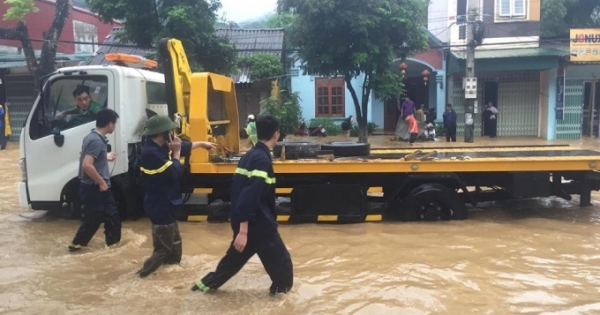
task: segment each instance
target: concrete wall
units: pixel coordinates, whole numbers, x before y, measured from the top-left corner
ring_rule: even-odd
[[[315,76],[307,75],[303,75],[301,70],[299,68],[300,63],[298,61],[294,66],[293,72],[297,72],[297,75],[293,75],[291,78],[291,88],[293,92],[298,92],[301,99],[302,116],[307,122],[315,118],[316,106],[315,95],[316,91],[315,86]],[[352,115],[356,118],[357,117],[352,97],[347,87],[345,90],[345,117]],[[363,75],[362,75],[352,80],[352,85],[355,90],[360,102],[362,90],[362,83],[364,79]],[[371,97],[367,119],[371,121],[373,116],[372,113],[373,109],[372,102],[373,97]],[[338,117],[334,118],[341,122],[344,118]],[[381,121],[383,125],[383,115],[381,115]],[[380,112],[384,112],[382,108]]]
[[[431,0],[428,9],[428,29],[431,33],[435,34],[438,39],[443,42],[448,42],[450,38],[450,31],[448,26],[452,21],[449,20],[449,13],[448,8],[453,5],[456,9],[456,0]]]

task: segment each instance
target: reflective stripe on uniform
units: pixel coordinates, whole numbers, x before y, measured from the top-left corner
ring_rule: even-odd
[[[250,178],[253,177],[259,177],[264,179],[267,184],[275,184],[276,180],[275,178],[271,178],[269,177],[267,172],[259,170],[248,171],[248,170],[240,168],[235,169],[235,174],[246,176]]]
[[[157,169],[153,170],[149,170],[142,167],[140,167],[140,170],[145,174],[149,175],[153,175],[158,174],[164,172],[167,168],[173,164],[173,162],[171,161],[167,161],[163,166]]]

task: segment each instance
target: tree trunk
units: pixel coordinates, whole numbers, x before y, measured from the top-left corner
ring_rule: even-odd
[[[54,18],[51,27],[45,32],[43,37],[44,41],[40,55],[39,62],[36,57],[34,49],[28,32],[28,28],[25,22],[21,20],[17,21],[17,25],[14,29],[0,28],[0,39],[20,40],[27,67],[34,80],[34,93],[39,93],[41,78],[45,75],[55,71],[55,60],[57,49],[57,45],[64,26],[70,14],[72,7],[72,0],[56,0]]]
[[[367,129],[367,111],[368,101],[364,103],[364,94],[363,97],[362,107],[358,97],[356,91],[352,85],[351,80],[351,76],[346,75],[345,80],[347,89],[349,90],[353,100],[355,106],[356,116],[356,120],[359,126],[358,131],[359,142],[366,143],[368,142]]]

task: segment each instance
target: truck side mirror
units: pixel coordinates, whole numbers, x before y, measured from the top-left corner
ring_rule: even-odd
[[[110,153],[112,150],[112,146],[109,144],[107,144],[107,153]]]
[[[55,143],[58,147],[62,147],[64,144],[64,135],[61,134],[59,129],[57,128],[53,128],[51,132],[53,134]]]

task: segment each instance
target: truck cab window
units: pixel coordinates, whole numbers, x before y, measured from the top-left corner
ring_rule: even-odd
[[[95,121],[95,113],[101,109],[107,107],[107,103],[108,91],[107,92],[108,81],[105,76],[92,76],[84,77],[79,76],[75,77],[63,77],[49,82],[45,87],[43,92],[43,96],[34,110],[32,121],[30,125],[30,135],[32,139],[40,138],[48,135],[57,130],[62,131]]]

